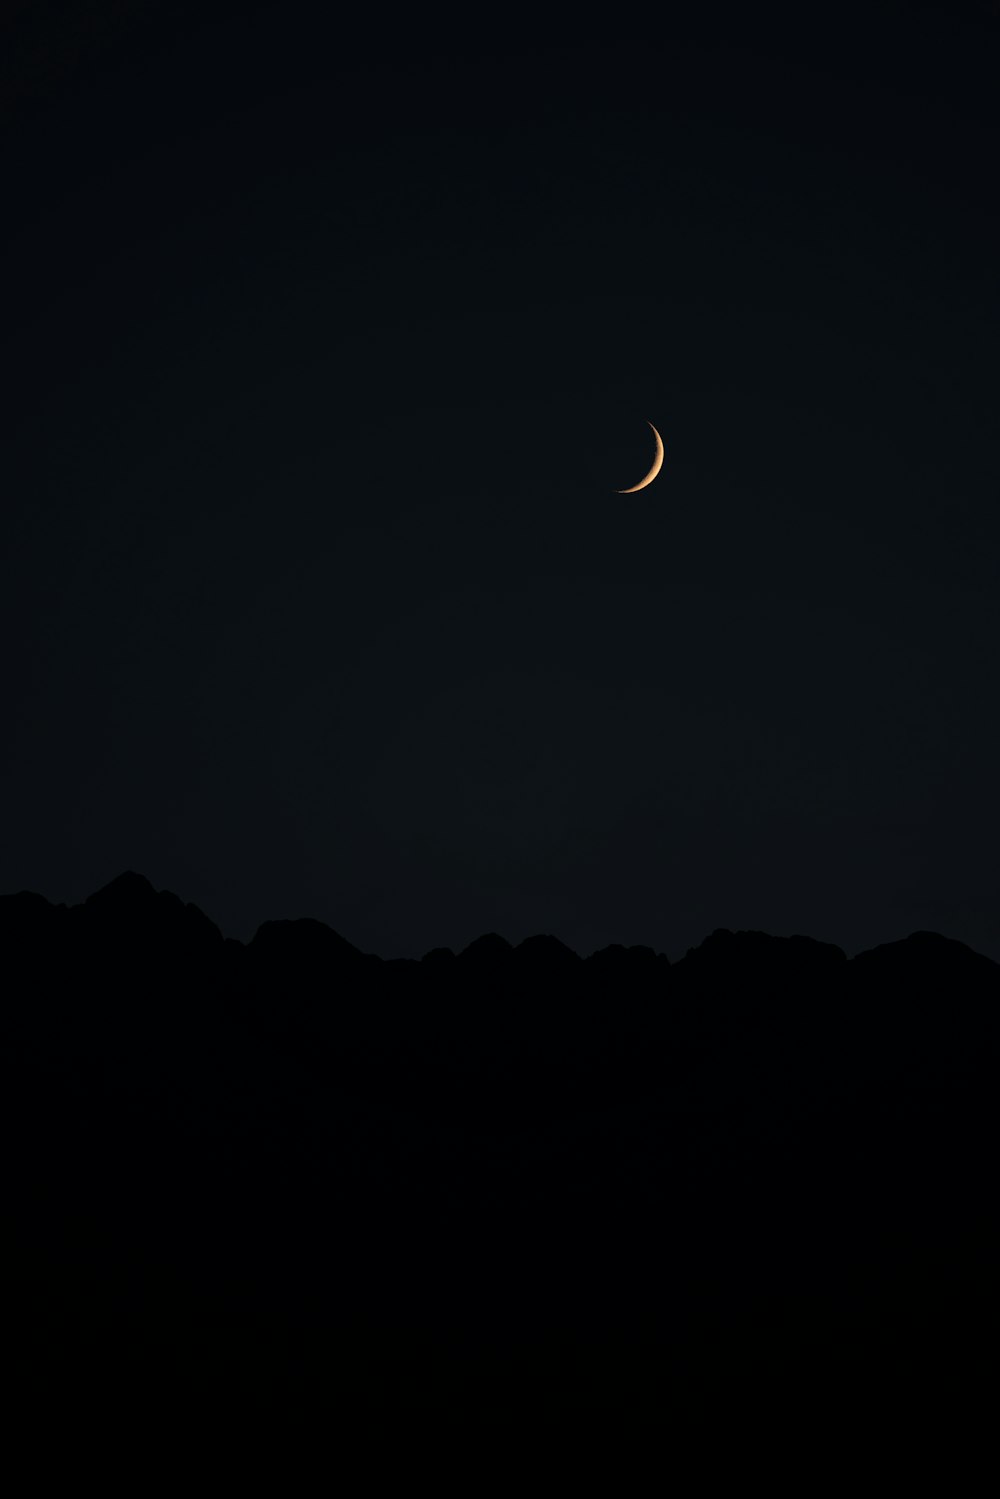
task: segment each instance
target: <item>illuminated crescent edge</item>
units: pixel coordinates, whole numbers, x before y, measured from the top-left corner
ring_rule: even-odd
[[[653,424],[647,421],[653,432],[656,443],[656,452],[652,466],[644,478],[637,484],[629,488],[615,491],[620,494],[627,494],[636,492],[644,488],[654,480],[661,468],[664,456],[664,446],[659,433]]]

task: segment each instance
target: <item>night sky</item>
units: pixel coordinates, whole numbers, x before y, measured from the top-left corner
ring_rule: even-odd
[[[230,935],[246,939],[267,918],[314,916],[381,956],[413,956],[496,929],[511,940],[550,931],[584,954],[609,942],[647,943],[675,958],[717,926],[805,933],[855,950],[930,927],[1000,958],[1000,694],[1000,274],[998,203],[1000,10],[985,4],[868,4],[856,23],[837,7],[798,6],[794,19],[704,5],[655,23],[613,7],[596,30],[467,7],[460,18],[320,20],[291,6],[104,3],[6,5],[0,28],[0,110],[3,436],[0,448],[3,776],[0,885],[75,903],[128,867],[201,906]],[[648,420],[663,433],[667,459],[653,485],[626,497],[653,457]]]

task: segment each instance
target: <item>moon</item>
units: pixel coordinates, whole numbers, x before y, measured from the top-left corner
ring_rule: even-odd
[[[656,446],[656,451],[652,465],[645,477],[637,484],[629,488],[615,491],[620,494],[627,494],[636,492],[648,486],[656,477],[660,471],[664,456],[664,446],[659,433],[652,423],[647,421],[654,435]]]

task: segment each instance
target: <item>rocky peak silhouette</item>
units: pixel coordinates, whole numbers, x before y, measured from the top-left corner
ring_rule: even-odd
[[[491,932],[474,939],[458,955],[459,961],[465,965],[487,966],[505,962],[513,951],[512,946],[505,938],[495,932]]]
[[[556,969],[565,968],[580,962],[579,955],[557,938],[548,934],[540,934],[526,938],[513,949],[513,956],[519,964]]]

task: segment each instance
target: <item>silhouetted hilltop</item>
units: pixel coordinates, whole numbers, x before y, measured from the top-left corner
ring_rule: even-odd
[[[470,943],[458,954],[460,961],[467,966],[473,964],[484,967],[491,965],[501,965],[509,959],[512,949],[508,941],[496,933],[489,933],[481,936]]]
[[[145,938],[165,940],[192,949],[221,941],[220,929],[192,903],[185,904],[172,892],[155,890],[146,877],[127,871],[86,899],[83,908],[92,931],[103,930],[114,933],[120,942],[138,942]]]
[[[84,1386],[123,1396],[135,1372],[211,1397],[218,1386],[273,1388],[274,1378],[352,1402],[462,1398],[485,1381],[497,1398],[640,1404],[667,1389],[762,1389],[796,1369],[833,1392],[859,1380],[933,1379],[936,1367],[976,1369],[995,1331],[997,1068],[1000,1045],[1000,966],[946,937],[920,932],[849,959],[833,944],[718,929],[676,963],[648,947],[612,945],[583,958],[550,934],[511,944],[496,932],[416,960],[381,961],[317,920],[266,921],[248,944],[226,939],[203,912],[129,871],[78,906],[55,905],[29,891],[0,897],[3,1010],[2,1084],[12,1161],[2,1224],[20,1276],[13,1344],[41,1382],[52,1378],[43,1346]]]

